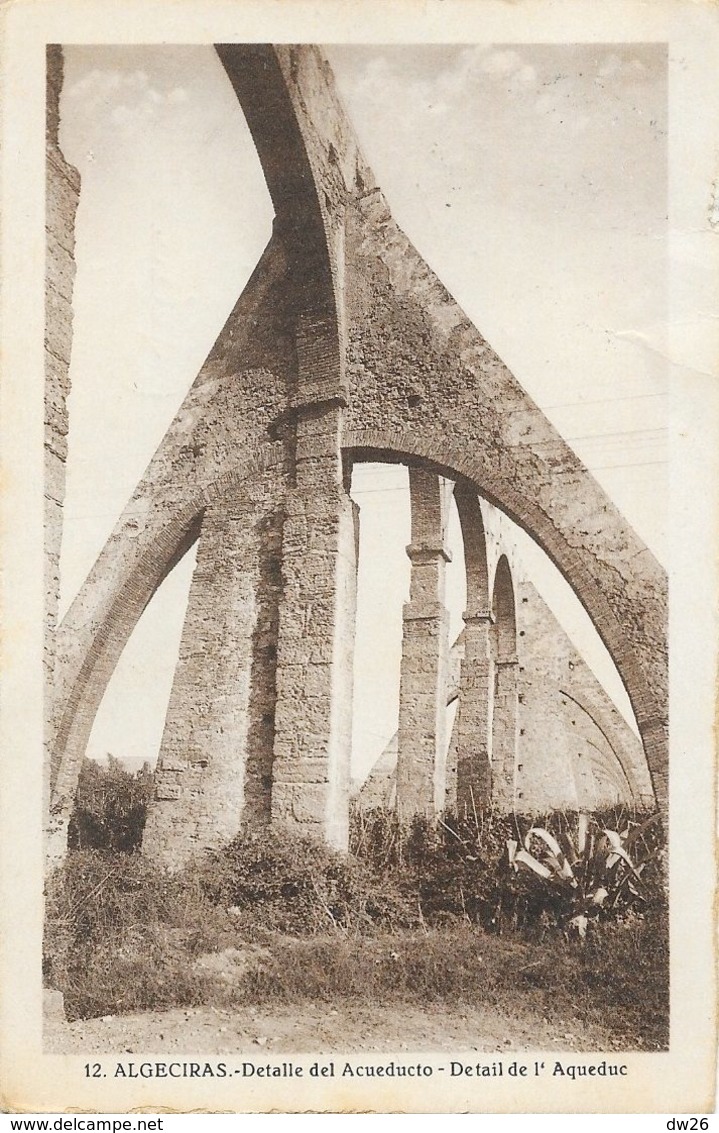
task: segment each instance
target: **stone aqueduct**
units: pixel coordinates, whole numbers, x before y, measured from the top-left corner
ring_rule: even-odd
[[[628,692],[641,736],[644,756],[623,770],[636,798],[653,792],[663,808],[667,797],[666,579],[663,571],[582,463],[538,409],[398,228],[337,97],[330,67],[317,47],[221,44],[216,50],[241,104],[258,152],[276,214],[271,241],[62,625],[55,626],[66,435],[75,213],[80,181],[59,150],[57,130],[63,54],[49,48],[46,489],[48,530],[49,858],[61,856],[80,765],[99,703],[128,637],[161,582],[196,539],[199,545],[145,839],[147,851],[174,862],[247,826],[283,823],[342,848],[347,840],[358,514],[347,492],[352,463],[371,459],[409,465],[412,507],[411,590],[405,610],[396,778],[397,799],[405,812],[431,812],[444,803],[448,650],[443,593],[447,481],[453,482],[465,546],[467,589],[454,750],[457,799],[506,795],[516,757],[518,674],[513,580],[506,558],[488,576],[481,496],[529,533],[572,585],[609,651]]]

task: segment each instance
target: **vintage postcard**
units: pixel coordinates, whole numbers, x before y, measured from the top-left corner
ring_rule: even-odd
[[[472,0],[357,2],[15,0],[2,7],[2,887],[1,1103],[8,1112],[711,1113],[716,1063],[715,764],[718,569],[719,9],[709,2],[603,3]]]

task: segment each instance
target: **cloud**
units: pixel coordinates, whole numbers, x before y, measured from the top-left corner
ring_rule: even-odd
[[[597,68],[595,82],[599,83],[603,80],[614,80],[618,83],[629,82],[635,82],[647,76],[648,69],[644,61],[635,55],[623,54],[617,51],[612,51],[601,59]]]
[[[618,55],[614,54],[609,54],[604,60],[598,68],[598,75],[603,78],[609,78],[615,76],[622,68],[622,62]]]
[[[493,50],[486,53],[481,61],[481,69],[485,74],[497,76],[513,80],[520,84],[528,85],[536,82],[537,76],[536,70],[532,65],[525,62],[516,50]]]
[[[537,70],[512,48],[494,48],[488,45],[476,45],[447,53],[444,59],[436,59],[435,66],[411,77],[403,70],[400,58],[384,55],[370,59],[354,77],[350,95],[367,105],[379,107],[398,98],[406,105],[412,119],[420,111],[433,115],[463,116],[463,109],[476,94],[498,83],[511,94],[523,95],[537,82]]]
[[[512,50],[495,50],[485,55],[481,63],[481,68],[485,73],[490,74],[507,75],[517,71],[521,66],[522,62],[518,54]]]
[[[537,81],[537,70],[530,64],[515,49],[495,48],[484,45],[478,45],[460,52],[456,60],[455,65],[438,73],[437,78],[437,85],[445,97],[461,97],[470,89],[476,88],[484,78],[503,80],[508,89],[515,87],[527,87]]]
[[[542,223],[573,225],[575,218],[592,229],[646,229],[664,225],[662,158],[661,120],[665,86],[664,55],[641,45],[518,45],[513,44],[407,50],[383,48],[339,55],[338,80],[367,156],[399,219],[410,233],[437,230],[439,209],[466,224],[484,209],[519,210]],[[419,193],[411,203],[396,164],[399,151]],[[606,73],[597,83],[599,69]]]
[[[115,124],[121,127],[129,126],[134,119],[135,115],[133,111],[126,105],[120,104],[113,109],[110,115],[111,121]]]
[[[109,67],[104,69],[94,68],[66,89],[64,97],[80,104],[84,115],[97,121],[104,118],[123,130],[131,130],[138,124],[145,124],[168,107],[187,102],[191,96],[187,87],[173,86],[163,90],[151,83],[148,73],[142,69],[127,70]]]
[[[102,69],[94,68],[72,85],[65,93],[65,97],[72,99],[93,100],[101,100],[120,91],[132,91],[141,92],[149,88],[149,78],[147,73],[143,70],[124,71],[116,68]]]

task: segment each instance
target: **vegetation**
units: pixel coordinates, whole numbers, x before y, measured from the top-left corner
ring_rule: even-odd
[[[586,927],[578,917],[617,921],[628,912],[643,916],[648,910],[661,911],[664,906],[663,838],[659,815],[643,815],[618,806],[591,818],[585,814],[557,812],[534,820],[485,810],[461,818],[447,813],[436,825],[418,817],[403,831],[396,816],[377,811],[355,817],[351,849],[357,857],[372,864],[375,872],[392,879],[403,893],[418,900],[424,921],[436,925],[460,919],[499,933],[518,930],[541,936],[551,928],[585,935]]]
[[[658,898],[660,880],[658,865],[661,855],[661,845],[658,835],[660,819],[657,813],[641,821],[629,821],[621,832],[601,825],[584,814],[578,814],[574,834],[565,828],[556,837],[544,827],[532,826],[524,837],[524,848],[519,849],[516,839],[507,839],[509,863],[515,872],[530,871],[534,885],[560,922],[575,928],[581,937],[585,936],[590,919],[613,913],[621,909],[635,909]]]
[[[359,1002],[486,1004],[512,1014],[519,994],[528,1009],[610,1027],[615,1045],[660,1050],[668,1042],[668,943],[659,819],[617,812],[594,816],[556,814],[530,821],[484,812],[462,819],[447,814],[436,825],[417,819],[406,828],[385,811],[353,816],[350,855],[340,855],[310,842],[266,832],[245,834],[171,875],[137,853],[144,781],[113,764],[87,774],[74,821],[76,846],[47,885],[45,953],[46,979],[64,992],[68,1016],[80,1017],[186,1005],[355,1000]],[[121,788],[122,806],[99,787],[103,776]]]
[[[68,844],[70,849],[90,848],[128,852],[136,851],[141,845],[147,810],[153,787],[153,774],[149,764],[145,763],[141,770],[134,774],[124,768],[119,760],[109,754],[106,765],[86,758],[81,765],[74,811],[69,825]]]

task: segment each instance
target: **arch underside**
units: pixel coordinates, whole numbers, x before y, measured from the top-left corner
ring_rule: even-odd
[[[494,650],[497,660],[510,660],[516,656],[517,646],[516,639],[517,631],[515,590],[511,572],[506,555],[502,554],[497,565],[494,579],[492,609],[494,620],[493,628]]]
[[[629,528],[629,537],[651,567],[647,577],[635,573],[634,595],[626,617],[610,605],[600,580],[586,569],[579,556],[534,497],[521,495],[513,478],[498,477],[496,467],[487,462],[478,444],[463,449],[454,434],[452,443],[399,430],[355,429],[344,436],[350,459],[408,463],[419,460],[447,479],[461,478],[531,536],[564,576],[590,617],[614,663],[626,689],[637,721],[657,801],[666,806],[667,762],[666,709],[666,649],[664,631],[666,620],[666,580],[664,574]],[[621,562],[613,572],[621,581],[623,574]],[[650,638],[645,632],[645,625],[652,630]]]
[[[548,736],[543,732],[542,721],[546,712],[552,721],[563,720],[555,735],[557,749],[571,748],[570,706],[585,720],[586,743],[595,746],[604,771],[617,785],[620,796],[642,808],[652,805],[654,800],[645,757],[641,743],[531,582],[518,577],[513,597],[518,639],[514,637],[520,669],[520,686],[529,695],[529,702],[520,708],[521,728],[517,748],[517,763],[547,766]],[[468,643],[476,671],[477,648],[471,638],[481,627],[476,624],[475,609],[485,610],[468,598],[465,626],[450,650],[447,685],[447,706],[462,698],[463,673]],[[461,710],[455,722],[450,751],[455,763],[462,718]],[[471,729],[476,734],[478,722],[475,685],[473,681],[467,693],[476,710]],[[477,574],[479,563],[467,568],[468,578]],[[448,779],[449,798],[454,788]],[[389,748],[381,758],[386,761]],[[527,801],[532,804],[531,791]]]
[[[56,785],[54,809],[66,810],[74,791],[74,785],[96,712],[123,647],[148,602],[169,571],[199,535],[202,515],[208,501],[254,492],[283,466],[283,461],[276,459],[259,461],[227,475],[177,512],[164,529],[157,545],[163,551],[140,554],[127,571],[123,582],[118,586],[106,615],[97,628],[64,708],[61,737],[66,743],[65,756]],[[347,459],[390,457],[397,461],[415,463],[452,477],[460,474],[451,464],[439,464],[419,454],[420,444],[391,449],[387,436],[374,447],[368,447],[366,435],[359,446],[357,435],[348,435],[344,454]],[[482,495],[488,494],[484,483],[477,483],[470,478],[465,467],[461,473]],[[278,481],[280,497],[283,489]],[[492,503],[499,503],[496,494]]]
[[[583,465],[464,315],[392,219],[337,99],[330,69],[316,48],[224,45],[218,51],[248,118],[278,217],[272,241],[130,503],[59,631],[61,663],[55,718],[59,722],[54,806],[64,808],[77,776],[84,736],[125,640],[177,548],[180,528],[189,531],[207,495],[217,500],[237,473],[237,452],[257,460],[243,472],[243,491],[276,491],[278,508],[302,485],[304,514],[312,516],[311,498],[334,500],[342,512],[332,457],[413,462],[467,485],[507,514],[539,544],[573,588],[610,653],[631,699],[660,805],[667,800],[666,575]],[[142,581],[131,602],[124,600],[133,579]],[[268,489],[266,478],[277,462],[283,467]],[[157,560],[150,548],[165,547]],[[312,597],[298,596],[311,609]]]
[[[58,663],[54,702],[53,732],[55,757],[50,808],[49,841],[52,848],[56,838],[62,841],[76,791],[78,775],[99,706],[125,646],[150,601],[174,567],[201,537],[206,513],[225,501],[245,497],[250,500],[266,491],[267,483],[281,483],[286,471],[285,454],[272,445],[205,486],[192,485],[190,491],[178,492],[180,502],[172,509],[166,506],[151,513],[151,522],[139,529],[134,506],[112,536],[59,628],[58,639]]]
[[[123,648],[148,603],[168,573],[200,535],[204,511],[217,500],[235,500],[235,508],[241,504],[242,498],[256,496],[269,479],[275,482],[280,504],[283,491],[281,475],[283,463],[275,452],[237,468],[200,493],[176,512],[150,547],[137,556],[118,585],[104,617],[97,627],[65,706],[58,733],[65,750],[65,757],[57,779],[53,810],[66,810],[73,794],[77,771],[85,750],[96,712]],[[382,448],[382,455],[437,470],[436,462],[424,461],[415,453]],[[348,437],[349,445],[344,451],[347,459],[358,459],[359,455],[376,458],[379,450],[357,449],[354,437]],[[500,624],[510,617],[512,641],[516,632],[512,608],[508,609],[505,585],[502,612],[495,610],[495,617]],[[502,590],[502,569],[495,571],[493,591]],[[441,469],[446,476],[455,475],[454,469],[445,465]],[[475,529],[465,518],[465,529],[468,535]],[[509,657],[515,650],[509,645],[501,652]]]

